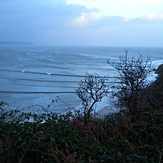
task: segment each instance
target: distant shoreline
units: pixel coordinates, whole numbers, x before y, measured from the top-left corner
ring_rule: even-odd
[[[34,45],[34,44],[29,42],[25,42],[13,41],[0,41],[0,45]]]

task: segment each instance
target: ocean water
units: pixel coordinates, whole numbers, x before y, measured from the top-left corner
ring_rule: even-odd
[[[81,80],[84,80],[86,73],[93,74],[98,74],[101,76],[109,76],[109,82],[115,82],[117,74],[115,70],[106,63],[108,59],[114,60],[118,60],[118,57],[125,55],[124,49],[130,49],[128,53],[129,56],[137,57],[141,54],[145,59],[148,55],[152,60],[153,66],[156,68],[163,63],[163,48],[137,47],[85,47],[59,46],[36,46],[32,45],[30,46],[0,46],[0,101],[4,101],[8,103],[7,108],[10,109],[21,109],[25,111],[39,111],[43,108],[47,108],[50,104],[49,110],[59,113],[63,113],[69,109],[75,109],[80,107],[80,100],[75,93]],[[107,98],[97,105],[97,110],[101,109],[106,106],[108,102]],[[152,73],[147,79],[152,80],[155,78]],[[52,100],[55,102],[51,104]]]

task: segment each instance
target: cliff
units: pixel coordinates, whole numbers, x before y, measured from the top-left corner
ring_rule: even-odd
[[[153,82],[152,86],[153,88],[158,90],[159,92],[162,91],[163,87],[163,64],[161,64],[161,66],[160,64],[158,68],[157,68],[155,73],[159,75],[158,76],[156,80],[156,81]]]

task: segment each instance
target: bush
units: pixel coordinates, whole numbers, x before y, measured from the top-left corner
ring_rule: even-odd
[[[121,108],[128,108],[130,112],[131,113],[136,111],[138,107],[138,101],[140,94],[142,91],[142,90],[146,88],[148,84],[146,80],[147,76],[153,69],[151,63],[152,63],[150,58],[148,56],[146,60],[143,59],[142,55],[141,55],[137,58],[131,57],[130,59],[128,56],[128,50],[125,50],[125,56],[121,56],[119,57],[119,61],[116,62],[108,60],[107,63],[113,67],[117,70],[119,74],[118,78],[119,82],[119,84],[115,86],[112,93],[113,97],[117,97],[118,99],[117,103],[115,102],[116,105]]]
[[[97,162],[106,163],[110,162],[113,163],[122,163],[120,162],[129,163],[146,163],[163,162],[163,156],[162,158],[163,148],[162,150],[163,134],[163,116],[162,112],[157,112],[151,108],[148,107],[139,114],[121,118],[121,116],[113,115],[103,120],[92,117],[87,125],[83,124],[83,116],[75,115],[72,117],[70,113],[66,115],[58,115],[53,113],[49,114],[35,115],[37,114],[25,113],[19,114],[15,117],[15,111],[4,112],[0,117],[1,122],[0,125],[0,162],[3,163],[66,163],[82,163],[86,162],[91,163],[99,163]],[[33,122],[29,120],[33,118]]]

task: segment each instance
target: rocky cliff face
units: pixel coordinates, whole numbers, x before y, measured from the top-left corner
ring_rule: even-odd
[[[163,107],[163,64],[161,64],[161,66],[160,64],[158,68],[157,68],[155,73],[159,75],[158,76],[156,80],[156,81],[153,82],[147,89],[147,91],[144,97],[147,99],[148,106],[152,106],[154,110],[155,109],[159,109],[159,110],[161,109],[162,111]]]
[[[163,64],[161,64],[161,66],[160,64],[158,68],[157,68],[155,73],[159,75],[163,74]]]
[[[155,73],[159,75],[158,76],[155,82],[153,82],[152,86],[156,89],[163,89],[163,64],[161,64],[161,66],[160,64],[158,68],[157,68]],[[159,90],[159,91],[163,91],[163,90]]]

